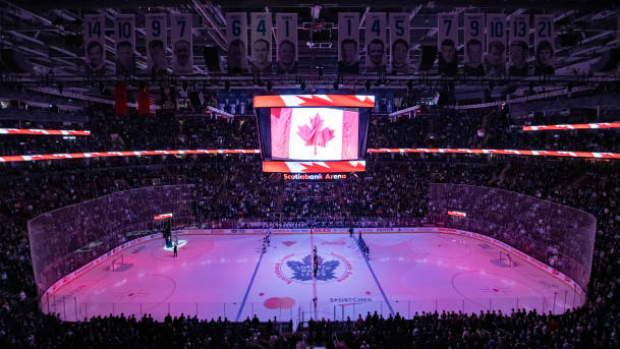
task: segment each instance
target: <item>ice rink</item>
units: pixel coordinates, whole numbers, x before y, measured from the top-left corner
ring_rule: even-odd
[[[233,321],[257,315],[261,320],[276,317],[281,321],[292,320],[296,323],[314,318],[344,319],[376,311],[384,316],[398,313],[409,318],[417,312],[450,311],[477,312],[491,310],[510,312],[512,308],[538,309],[538,311],[560,313],[580,303],[570,286],[552,275],[515,256],[500,258],[500,248],[474,238],[438,233],[370,233],[363,236],[370,252],[367,262],[357,244],[358,234],[291,234],[272,234],[270,246],[262,253],[263,235],[239,234],[179,234],[178,258],[174,258],[172,251],[164,249],[164,239],[155,239],[132,246],[70,282],[42,301],[42,311],[60,314],[63,319],[72,321],[107,314],[135,314],[137,318],[149,312],[156,319],[162,319],[166,314],[194,316],[205,319],[221,316]],[[314,278],[312,254],[315,247],[318,255],[317,273]]]

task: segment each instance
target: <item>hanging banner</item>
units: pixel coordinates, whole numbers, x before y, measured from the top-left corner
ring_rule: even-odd
[[[456,75],[458,66],[456,50],[458,43],[458,18],[457,14],[451,13],[439,13],[437,18],[438,34],[438,49],[439,53],[438,62],[438,69],[439,73],[449,75]]]
[[[188,13],[181,14],[171,14],[171,38],[173,53],[173,71],[177,74],[191,74],[193,70],[192,30],[192,14]]]
[[[554,52],[554,41],[555,37],[554,26],[554,15],[534,15],[534,22],[535,52],[536,55],[535,66],[535,74],[540,75],[551,75],[555,73]]]
[[[248,68],[247,51],[247,16],[245,12],[238,12],[234,13],[226,13],[226,28],[228,47],[228,74],[237,74],[246,73]]]
[[[509,50],[510,56],[510,60],[509,75],[514,76],[527,76],[529,73],[529,67],[528,63],[529,57],[529,41],[530,19],[530,15],[512,15],[510,21],[511,34]]]
[[[485,19],[484,14],[478,13],[466,13],[464,16],[464,74],[472,76],[481,76],[485,75],[483,63],[484,23],[485,25]]]
[[[360,17],[358,12],[352,13],[339,13],[338,20],[338,72],[344,74],[359,74],[359,25]]]
[[[250,29],[251,39],[251,56],[252,60],[251,65],[251,73],[264,73],[271,72],[272,50],[272,18],[271,13],[262,13],[251,13]]]
[[[411,46],[410,43],[410,26],[409,13],[389,13],[390,37],[390,48],[391,68],[390,70],[392,74],[404,74],[406,75],[410,73],[409,67],[410,69],[409,51]]]
[[[487,44],[486,67],[486,74],[490,76],[501,76],[505,75],[506,59],[506,45],[507,39],[506,22],[506,15],[502,14],[487,14]]]
[[[297,59],[298,55],[297,48],[298,43],[297,22],[297,13],[276,13],[277,37],[277,57],[278,63],[277,70],[278,74],[295,73],[297,72]]]
[[[96,14],[98,15],[84,15],[84,36],[85,58],[86,73],[89,74],[101,75],[105,73],[105,63],[106,59],[105,50],[105,16]]]
[[[160,14],[145,14],[145,24],[147,55],[147,72],[150,74],[161,75],[166,73],[168,67],[167,54],[166,54],[168,46],[167,23],[167,14],[162,13]]]
[[[116,60],[115,61],[117,75],[131,75],[135,73],[135,57],[134,53],[135,49],[135,15],[131,14],[120,14],[115,17],[115,24],[114,28]]]
[[[371,12],[367,14],[365,21],[365,38],[366,42],[365,46],[366,52],[366,73],[384,73],[387,71],[386,66],[385,59],[387,36],[386,37],[387,21],[386,13],[373,13]]]

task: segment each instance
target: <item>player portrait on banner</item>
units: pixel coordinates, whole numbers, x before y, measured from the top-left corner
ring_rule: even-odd
[[[272,59],[271,55],[272,41],[272,18],[270,13],[260,12],[262,13],[251,13],[251,57],[250,71],[255,74],[258,73],[271,73],[272,67],[271,68]]]
[[[529,58],[529,39],[530,15],[515,15],[511,17],[511,38],[509,47],[510,63],[508,72],[510,76],[525,76],[529,75],[529,66],[528,62]]]
[[[271,72],[271,46],[270,42],[264,39],[258,39],[252,43],[252,54],[251,73],[266,73]]]
[[[483,62],[483,46],[484,38],[483,34],[484,14],[474,13],[472,14],[465,14],[464,31],[465,46],[464,49],[464,74],[470,76],[484,76],[485,74]]]
[[[147,73],[158,76],[163,75],[167,72],[168,64],[166,56],[166,51],[168,46],[167,33],[167,14],[148,14],[145,16],[146,20],[146,42],[147,50]]]
[[[368,13],[365,21],[366,43],[366,73],[386,73],[387,69],[385,61],[386,47],[386,28],[387,26],[385,13]]]
[[[191,74],[193,71],[193,56],[192,43],[192,14],[185,13],[183,14],[179,14],[171,15],[171,32],[173,55],[173,69],[176,74]]]
[[[297,69],[296,48],[295,44],[289,40],[284,40],[279,43],[278,48],[278,66],[277,70],[278,74],[289,73],[297,73]]]
[[[387,69],[384,62],[385,52],[385,45],[383,40],[377,39],[373,39],[367,46],[367,55],[369,59],[367,62],[367,67],[366,71],[369,73],[385,73]]]
[[[554,60],[554,51],[553,46],[550,41],[546,40],[542,40],[537,43],[536,49],[536,75],[551,75],[555,73]]]
[[[390,68],[391,74],[400,74],[405,75],[410,74],[409,49],[410,49],[410,28],[409,13],[390,13],[389,17],[390,33],[390,48],[391,66]]]
[[[529,72],[528,60],[529,58],[529,48],[526,42],[522,40],[517,40],[515,41],[511,41],[510,46],[510,58],[509,75],[514,76],[527,76]]]
[[[105,48],[105,17],[102,15],[85,15],[84,22],[84,34],[85,60],[85,69],[87,74],[98,75],[103,75],[105,72],[106,53]]]
[[[116,75],[130,75],[135,73],[135,58],[134,54],[135,46],[135,17],[132,13],[131,15],[118,15],[115,19],[115,34],[116,54],[116,58],[115,62],[116,66]]]
[[[297,24],[297,13],[279,13],[276,15],[277,35],[277,74],[293,74],[297,73],[297,45],[298,41]]]
[[[243,74],[248,72],[247,45],[247,14],[244,12],[237,12],[233,13],[226,13],[226,29],[228,45],[228,59],[227,61],[229,74]]]
[[[553,15],[534,15],[535,51],[535,75],[551,75],[555,74],[554,51],[554,39],[555,35],[553,26],[554,24],[554,19]]]
[[[359,74],[359,13],[355,12],[356,13],[339,13],[338,22],[338,47],[339,51],[338,72],[341,74]]]
[[[457,75],[458,65],[457,56],[458,32],[458,18],[456,14],[448,13],[440,13],[438,16],[438,73],[450,76]]]
[[[392,65],[391,70],[392,74],[405,74],[405,75],[410,73],[409,66],[409,43],[404,39],[399,38],[395,40],[392,44]]]
[[[492,76],[501,76],[505,75],[505,45],[502,41],[498,40],[494,40],[488,43],[488,50],[486,58],[486,71],[487,75]]]
[[[486,73],[489,76],[504,76],[506,72],[506,16],[502,14],[487,14],[487,40]]]

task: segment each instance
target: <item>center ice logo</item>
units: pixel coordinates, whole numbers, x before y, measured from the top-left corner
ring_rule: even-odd
[[[289,268],[293,270],[293,274],[292,279],[300,281],[305,281],[312,280],[313,267],[312,264],[311,255],[308,255],[302,259],[303,263],[298,261],[287,261],[286,263]],[[334,274],[335,270],[341,263],[337,260],[326,261],[321,257],[317,257],[318,265],[316,277],[317,281],[328,281],[336,278]]]
[[[276,275],[290,285],[291,282],[306,283],[311,283],[313,279],[313,274],[312,255],[309,254],[300,259],[295,258],[296,254],[289,254],[280,260],[276,265]],[[316,276],[316,281],[320,283],[338,282],[342,281],[352,274],[352,268],[350,262],[343,257],[332,252],[328,257],[323,257],[319,255],[317,259],[318,265]]]

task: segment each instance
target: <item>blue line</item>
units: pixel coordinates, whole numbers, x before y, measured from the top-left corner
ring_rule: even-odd
[[[392,307],[383,290],[374,272],[374,271],[370,265],[368,259],[365,258],[364,254],[354,237],[353,239],[354,239],[357,246],[370,271],[379,289],[388,307],[392,316],[395,316],[395,314]]]
[[[261,254],[251,278],[250,282],[245,294],[240,308],[235,321],[238,322],[242,313],[243,309],[247,299],[254,280],[261,262],[264,254],[262,251]]]

